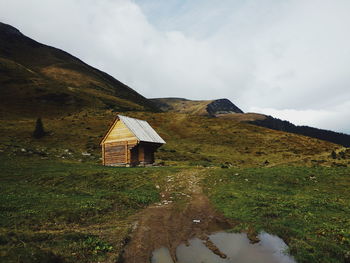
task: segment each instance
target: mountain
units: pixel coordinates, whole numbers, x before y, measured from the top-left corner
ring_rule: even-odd
[[[244,112],[240,109],[229,100],[228,99],[206,100],[190,100],[182,98],[153,98],[155,99],[150,99],[154,104],[158,106],[162,111],[167,112],[184,113],[188,114],[201,115],[206,116],[204,115],[214,116],[217,114],[240,113]]]
[[[0,111],[1,115],[21,114],[25,116],[50,115],[56,115],[63,112],[71,112],[85,108],[94,108],[117,110],[134,110],[153,111],[158,109],[150,101],[129,87],[107,74],[86,64],[82,61],[64,51],[40,43],[22,34],[18,29],[0,22],[0,86],[1,90],[0,105]]]
[[[194,101],[181,98],[167,98],[147,99],[129,87],[107,74],[86,64],[82,61],[66,52],[37,42],[27,37],[14,27],[0,23],[0,86],[1,90],[0,105],[0,117],[4,126],[2,131],[3,139],[10,133],[9,144],[13,140],[12,135],[16,133],[10,129],[12,125],[24,134],[18,135],[20,145],[22,136],[31,134],[33,120],[38,116],[45,117],[45,123],[51,131],[55,131],[60,143],[54,144],[56,148],[65,139],[69,146],[73,141],[59,137],[66,127],[70,127],[69,133],[81,134],[76,138],[80,138],[83,129],[88,131],[101,124],[102,119],[107,118],[106,112],[123,112],[127,111],[131,114],[136,111],[149,112],[163,111],[165,115],[157,115],[165,119],[170,118],[169,127],[164,129],[165,137],[170,140],[169,146],[173,138],[165,134],[171,134],[174,127],[174,118],[181,120],[190,118],[194,124],[196,118],[201,119],[200,123],[204,123],[203,118],[214,117],[207,127],[198,125],[193,128],[196,134],[204,133],[203,138],[210,136],[216,132],[199,131],[213,125],[218,128],[223,127],[226,120],[218,120],[222,118],[231,119],[234,125],[239,122],[243,122],[281,131],[285,131],[322,139],[347,146],[349,136],[328,131],[319,130],[309,127],[297,127],[268,116],[250,113],[246,114],[228,99]],[[97,133],[89,133],[89,139],[102,137],[105,127],[102,123],[102,129]],[[253,135],[256,129],[249,126],[242,126],[246,136]],[[86,117],[92,115],[96,122],[84,128]],[[69,124],[61,125],[67,116],[75,116],[77,120],[69,119]],[[181,121],[175,133],[180,134]],[[230,138],[230,128],[225,132]],[[6,127],[5,123],[6,118],[10,121]],[[78,119],[83,126],[77,126]],[[21,121],[21,128],[16,124]],[[176,140],[174,146],[180,142]],[[46,120],[52,120],[47,124]],[[191,130],[186,134],[191,134]],[[151,119],[156,118],[147,116]]]
[[[298,126],[291,123],[287,121],[261,114],[253,113],[248,113],[244,114],[222,114],[216,115],[216,117],[238,121],[248,123],[267,128],[279,131],[282,131],[302,135],[323,140],[338,144],[346,147],[350,147],[350,135],[322,129],[306,126]]]

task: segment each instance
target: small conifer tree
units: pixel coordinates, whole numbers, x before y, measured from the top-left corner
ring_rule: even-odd
[[[45,132],[41,118],[38,118],[36,122],[35,129],[33,133],[33,137],[37,139],[39,139],[46,135],[46,132]]]
[[[331,157],[334,159],[338,158],[337,157],[337,155],[335,151],[333,150],[331,154]]]

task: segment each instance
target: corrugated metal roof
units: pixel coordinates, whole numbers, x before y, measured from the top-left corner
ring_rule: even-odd
[[[165,142],[157,133],[148,123],[147,121],[132,118],[120,115],[118,115],[118,118],[129,128],[140,141],[147,142],[159,143],[164,144]]]

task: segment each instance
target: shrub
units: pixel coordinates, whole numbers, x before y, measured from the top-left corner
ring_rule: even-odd
[[[45,136],[46,134],[46,132],[45,132],[41,118],[38,118],[36,122],[35,129],[33,133],[33,137],[37,139],[39,139]]]

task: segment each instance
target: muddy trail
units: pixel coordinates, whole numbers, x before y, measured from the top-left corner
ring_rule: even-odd
[[[163,247],[168,248],[172,257],[174,262],[176,262],[176,249],[181,243],[185,243],[192,238],[195,237],[202,239],[205,245],[214,253],[223,258],[225,257],[208,238],[208,234],[217,231],[227,229],[232,227],[233,223],[228,220],[216,211],[210,203],[208,199],[203,193],[200,185],[200,181],[205,172],[203,170],[183,170],[178,173],[166,178],[165,184],[160,187],[162,199],[160,203],[155,204],[145,209],[137,215],[137,221],[129,243],[125,246],[122,258],[119,262],[128,263],[142,263],[151,262],[152,252],[156,249]]]

